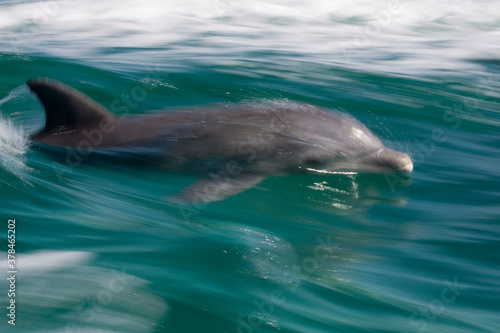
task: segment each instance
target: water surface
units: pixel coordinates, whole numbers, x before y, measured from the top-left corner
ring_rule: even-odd
[[[500,239],[499,102],[499,1],[326,1],[322,0],[268,1],[160,1],[151,0],[67,1],[0,1],[0,185],[3,268],[7,272],[7,220],[16,218],[17,286],[16,328],[7,323],[7,279],[1,281],[2,332],[407,332],[498,332],[500,328],[498,301],[500,294]],[[40,76],[55,78],[77,88],[117,114],[144,114],[151,110],[200,105],[285,100],[315,104],[348,113],[364,123],[390,147],[411,154],[415,167],[410,177],[353,174],[271,177],[245,193],[202,207],[182,209],[166,200],[196,180],[198,176],[99,163],[69,165],[66,160],[44,153],[25,138],[44,125],[43,108],[24,84],[28,79]],[[146,87],[147,96],[137,96],[138,87]],[[126,104],[126,96],[136,97]]]

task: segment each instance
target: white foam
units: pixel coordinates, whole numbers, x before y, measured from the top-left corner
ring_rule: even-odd
[[[70,266],[74,266],[81,265],[88,262],[95,256],[93,253],[80,251],[38,251],[29,254],[20,256],[19,263],[23,274],[38,274],[45,271],[52,271],[64,268]]]
[[[18,273],[16,277],[18,282],[16,296],[16,303],[23,304],[21,320],[16,321],[16,328],[21,332],[67,332],[70,326],[82,332],[134,332],[148,333],[153,331],[168,310],[168,304],[161,298],[153,293],[149,286],[149,281],[128,273],[126,267],[119,268],[115,270],[93,265],[96,254],[90,252],[70,251],[39,251],[41,252],[23,253],[16,255]],[[8,280],[4,278],[0,282],[0,287],[4,290],[8,290]],[[7,260],[2,264],[3,272],[7,271]],[[6,252],[0,254],[6,258]],[[37,324],[35,329],[33,323]]]
[[[0,5],[0,29],[6,30],[7,45],[1,48],[19,52],[48,53],[53,56],[79,58],[86,57],[113,58],[114,48],[133,48],[130,53],[142,48],[163,49],[172,58],[188,55],[194,57],[211,56],[223,57],[223,52],[265,50],[277,50],[292,54],[313,55],[318,62],[334,63],[388,70],[387,59],[392,57],[390,70],[396,72],[415,72],[424,69],[444,70],[456,68],[456,60],[497,57],[500,52],[497,9],[500,1],[449,0],[395,1],[343,0],[339,1],[321,0],[218,0],[214,1],[194,0],[115,0],[105,1],[91,0],[83,2],[68,0],[49,0]],[[151,59],[134,56],[130,61],[147,64]],[[111,50],[103,55],[101,50]]]
[[[26,179],[26,175],[32,170],[26,165],[25,154],[29,146],[29,145],[26,135],[21,127],[16,127],[8,116],[2,115],[2,105],[18,96],[24,88],[16,88],[6,97],[0,100],[0,166],[14,176],[26,183],[30,184]],[[1,179],[0,184],[3,183],[11,184],[9,179]]]

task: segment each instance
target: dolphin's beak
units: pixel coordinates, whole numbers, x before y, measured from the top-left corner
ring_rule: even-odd
[[[369,173],[399,173],[406,174],[412,172],[413,168],[413,164],[409,155],[385,147],[357,159],[354,157],[352,161],[336,162],[328,168],[333,172],[340,171],[368,172]],[[324,173],[328,171],[325,170],[317,170],[309,168],[306,170]]]
[[[378,152],[376,156],[376,160],[377,164],[385,167],[394,172],[399,173],[410,173],[413,169],[413,164],[409,155],[387,148],[383,148]]]

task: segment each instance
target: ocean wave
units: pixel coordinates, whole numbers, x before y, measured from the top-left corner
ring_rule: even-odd
[[[130,53],[129,63],[147,63],[152,59],[140,56],[141,51],[157,52],[160,60],[168,54],[169,59],[189,59],[193,61],[209,57],[213,61],[234,57],[251,59],[250,54],[256,50],[280,50],[280,56],[299,56],[314,55],[317,62],[373,69],[398,73],[445,72],[466,66],[473,70],[478,65],[463,60],[495,58],[498,53],[498,25],[500,21],[496,12],[498,1],[437,1],[433,0],[415,1],[332,1],[320,0],[272,1],[220,0],[207,2],[199,0],[180,1],[134,0],[100,2],[96,0],[81,2],[65,0],[0,3],[0,28],[6,31],[4,42],[0,42],[0,48],[13,52],[102,61],[115,59],[118,53],[124,61],[123,54]]]

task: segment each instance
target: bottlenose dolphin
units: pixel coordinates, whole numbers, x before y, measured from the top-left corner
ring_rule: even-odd
[[[33,141],[46,145],[62,147],[86,157],[92,153],[101,154],[112,153],[127,159],[136,156],[155,155],[160,166],[172,170],[193,170],[204,173],[205,177],[193,184],[172,200],[187,203],[191,200],[198,202],[215,201],[248,189],[261,181],[266,176],[305,172],[312,173],[343,172],[398,173],[410,173],[414,167],[408,155],[385,147],[375,135],[357,120],[342,114],[308,104],[285,101],[224,106],[216,108],[194,108],[176,112],[166,111],[145,115],[117,117],[104,107],[76,90],[60,82],[40,77],[27,83],[45,107],[46,125],[41,131],[31,136]]]

